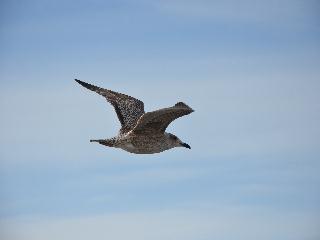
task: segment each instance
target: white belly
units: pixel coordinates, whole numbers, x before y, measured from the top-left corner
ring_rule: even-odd
[[[129,152],[135,152],[136,149],[132,143],[127,143],[123,145],[122,144],[121,148]]]

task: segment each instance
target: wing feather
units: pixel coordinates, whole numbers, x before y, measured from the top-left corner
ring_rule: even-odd
[[[150,133],[148,134],[157,133],[163,133],[171,122],[178,118],[189,114],[193,112],[194,110],[184,103],[180,102],[173,106],[174,107],[165,108],[155,111],[146,113],[141,116],[133,130],[134,133],[143,134]]]
[[[121,125],[120,133],[124,133],[129,131],[133,129],[136,124],[138,120],[144,113],[144,103],[137,99],[127,95],[120,93],[115,92],[111,90],[106,89],[95,86],[77,79],[74,80],[79,83],[79,84],[88,89],[93,91],[106,98],[107,101],[112,104],[115,110]]]

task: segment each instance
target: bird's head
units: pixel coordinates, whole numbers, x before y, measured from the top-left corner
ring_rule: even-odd
[[[190,149],[192,148],[188,145],[189,144],[183,142],[176,136],[170,133],[167,134],[167,135],[171,145],[175,147],[184,147]]]

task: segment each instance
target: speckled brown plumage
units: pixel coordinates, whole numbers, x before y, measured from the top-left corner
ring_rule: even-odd
[[[189,114],[194,111],[194,110],[184,103],[180,102],[171,107],[165,108],[151,112],[144,113],[144,103],[137,99],[127,95],[119,93],[106,89],[101,88],[85,82],[75,79],[81,85],[105,97],[108,102],[112,104],[117,114],[119,120],[121,124],[121,128],[119,132],[118,136],[108,139],[89,140],[92,142],[97,142],[106,146],[120,148],[131,153],[144,154],[158,153],[175,147],[185,147],[190,149],[189,145],[183,142],[176,136],[170,133],[166,133],[165,131],[169,124],[176,119],[185,115]]]

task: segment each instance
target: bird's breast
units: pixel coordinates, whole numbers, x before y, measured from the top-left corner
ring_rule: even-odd
[[[168,149],[172,148],[172,146],[169,146],[166,142],[164,136],[160,135],[159,136],[155,135],[148,136],[136,135],[129,135],[124,138],[119,145],[119,148],[121,148],[126,151],[133,153],[140,154],[147,154],[158,153]]]

